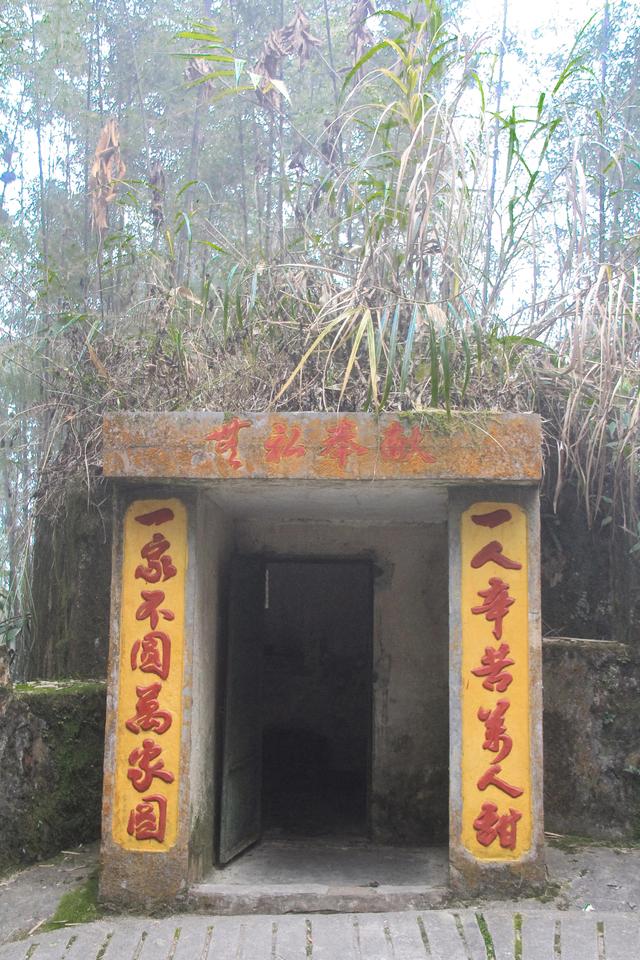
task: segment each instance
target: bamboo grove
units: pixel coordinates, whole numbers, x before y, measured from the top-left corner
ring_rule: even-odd
[[[545,497],[556,509],[567,489],[579,497],[589,523],[609,527],[631,552],[639,550],[638,455],[640,413],[639,242],[640,35],[632,3],[604,1],[591,18],[543,55],[528,52],[514,25],[515,5],[504,0],[500,21],[484,31],[475,3],[397,2],[310,0],[306,3],[205,0],[203,7],[178,0],[7,0],[0,14],[0,471],[3,491],[0,549],[0,629],[13,644],[28,618],[33,525],[37,512],[63,510],[65,484],[78,477],[96,494],[101,417],[106,410],[243,409],[408,410],[483,408],[535,410],[544,417],[547,460]]]

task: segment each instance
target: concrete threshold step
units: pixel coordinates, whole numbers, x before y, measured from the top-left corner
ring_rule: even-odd
[[[432,909],[441,905],[450,892],[446,886],[422,886],[400,885],[359,886],[312,884],[238,884],[204,882],[191,886],[189,894],[189,904],[192,911],[222,915],[268,914],[273,915],[304,913],[373,913]]]

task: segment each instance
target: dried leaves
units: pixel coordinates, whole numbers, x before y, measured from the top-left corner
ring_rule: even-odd
[[[124,176],[126,169],[120,153],[120,142],[118,125],[116,120],[110,119],[105,124],[100,134],[90,170],[89,187],[91,206],[91,226],[100,236],[108,228],[108,206],[116,197],[117,184]]]
[[[298,56],[300,69],[302,69],[304,65],[310,58],[314,49],[321,45],[321,41],[310,33],[310,22],[302,8],[298,6],[293,20],[281,30],[283,41],[289,55]]]
[[[367,47],[373,43],[374,38],[366,23],[367,18],[375,12],[374,0],[353,0],[349,19],[349,29],[348,33],[349,49],[353,56],[354,64],[358,62],[364,53]]]
[[[282,62],[286,57],[297,56],[301,70],[310,59],[314,49],[321,45],[321,41],[310,33],[310,20],[299,5],[292,20],[281,29],[271,31],[264,43],[262,51],[252,70],[257,82],[257,91],[262,102],[277,110],[281,107],[283,93],[285,89],[280,77]]]

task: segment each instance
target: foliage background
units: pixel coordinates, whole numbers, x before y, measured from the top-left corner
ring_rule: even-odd
[[[497,32],[472,35],[462,2],[390,2],[377,12],[371,0],[246,3],[239,0],[70,0],[6,0],[0,16],[0,473],[3,490],[0,544],[0,628],[12,645],[27,644],[36,517],[61,513],[68,482],[80,478],[99,507],[100,417],[110,409],[419,409],[460,407],[535,410],[543,416],[546,441],[545,512],[566,509],[607,535],[610,550],[638,555],[638,428],[640,417],[638,300],[640,35],[634,2],[604,0],[594,17],[541,58],[514,32],[514,0],[505,0]],[[112,119],[117,143],[99,139]]]

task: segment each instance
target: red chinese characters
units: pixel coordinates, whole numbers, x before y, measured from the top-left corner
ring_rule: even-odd
[[[278,463],[283,460],[287,459],[303,457],[306,452],[305,446],[299,442],[302,435],[301,427],[293,425],[289,428],[285,422],[275,422],[270,435],[264,445],[266,453],[265,460],[270,463]]]
[[[153,731],[159,736],[168,730],[172,722],[172,713],[160,709],[159,697],[162,687],[161,683],[154,683],[147,686],[136,686],[137,699],[135,716],[126,721],[126,726],[132,733],[137,734],[142,730],[146,732]]]
[[[166,827],[167,799],[163,796],[155,794],[144,797],[130,813],[126,832],[137,841],[152,840],[162,843],[165,837]]]
[[[521,563],[514,561],[503,555],[503,549],[502,545],[499,541],[495,540],[487,544],[477,552],[471,561],[471,566],[475,569],[482,567],[488,562],[492,562],[503,568],[508,569],[519,570],[523,567]]]
[[[141,557],[147,563],[138,565],[135,572],[135,577],[145,580],[145,582],[153,584],[157,583],[161,580],[166,581],[175,576],[177,572],[171,558],[166,552],[170,547],[170,543],[162,533],[155,533],[151,541],[144,545],[141,551]]]
[[[512,519],[512,515],[510,511],[502,508],[482,514],[471,515],[471,519],[474,524],[492,529]]]
[[[510,755],[513,743],[511,738],[507,733],[504,717],[510,706],[510,701],[501,698],[493,709],[479,708],[477,716],[485,725],[485,739],[483,745],[483,749],[497,754],[493,763],[498,764]]]
[[[146,526],[158,526],[174,519],[174,512],[169,508],[161,508],[139,516],[135,518],[136,522]]]
[[[512,702],[504,697],[491,704],[479,706],[476,717],[484,726],[482,749],[495,755],[486,770],[478,779],[476,785],[479,793],[493,787],[513,800],[522,796],[525,789],[511,782],[507,772],[503,774],[503,764],[512,754],[514,742],[508,730],[506,717]],[[517,824],[522,818],[522,811],[512,808],[502,813],[495,802],[484,802],[472,824],[478,843],[487,848],[497,841],[503,849],[515,850],[517,842]],[[500,642],[498,646],[486,646],[479,664],[471,669],[471,675],[482,680],[482,688],[492,693],[504,693],[513,682],[513,673],[507,669],[516,666],[508,642]],[[509,585],[500,576],[491,576],[486,588],[476,591],[482,602],[470,608],[474,616],[482,616],[489,624],[493,624],[492,633],[497,642],[502,640],[506,618],[516,599],[509,595]],[[505,555],[502,544],[497,540],[489,540],[471,557],[470,566],[474,571],[492,563],[501,568],[511,570],[522,570],[522,563]],[[477,526],[493,529],[511,521],[513,513],[503,507],[480,514],[472,514],[471,521]]]
[[[483,603],[472,608],[472,614],[477,615],[484,614],[486,620],[495,624],[493,635],[498,640],[502,638],[503,622],[515,600],[508,595],[509,585],[500,578],[492,577],[486,590],[478,591],[478,595],[483,599]]]
[[[149,618],[151,629],[155,631],[159,621],[160,613],[165,621],[171,621],[175,619],[174,612],[167,608],[161,608],[160,604],[164,603],[165,599],[165,594],[162,590],[150,591],[141,590],[141,594],[142,602],[136,611],[136,618],[139,622]]]
[[[471,671],[474,676],[485,678],[482,685],[485,689],[502,693],[506,691],[513,679],[512,675],[504,669],[509,666],[513,666],[515,662],[508,657],[510,649],[508,644],[501,644],[499,648],[487,647],[481,660],[481,665]]]
[[[345,468],[348,458],[352,455],[363,456],[368,450],[356,441],[357,431],[356,425],[352,420],[344,419],[335,426],[328,428],[326,438],[320,456],[335,460],[341,468]]]
[[[146,634],[142,640],[136,640],[132,647],[130,658],[131,667],[132,671],[138,669],[142,672],[155,674],[163,680],[167,680],[169,675],[171,660],[171,640],[167,633],[160,631],[153,631]]]
[[[517,838],[516,831],[516,825],[523,815],[511,807],[508,814],[499,815],[497,805],[493,803],[483,803],[479,815],[474,821],[473,826],[479,843],[486,847],[490,846],[497,838],[502,849],[515,850]]]
[[[175,779],[173,774],[164,768],[164,762],[161,758],[162,749],[152,738],[145,738],[140,746],[131,751],[128,760],[130,766],[127,772],[127,777],[138,792],[146,792],[155,777],[167,783],[172,783]]]
[[[163,682],[169,680],[171,669],[171,636],[167,631],[175,620],[175,614],[166,600],[165,590],[157,589],[140,589],[139,604],[135,610],[136,622],[148,621],[148,632],[132,644],[130,652],[131,671],[155,675],[159,680],[135,685],[136,700],[133,714],[124,723],[127,730],[135,736],[153,734],[142,739],[128,754],[127,778],[136,793],[145,793],[156,783],[172,784],[175,780],[175,774],[166,767],[161,743],[154,738],[162,738],[172,726],[173,714],[161,706]],[[126,833],[137,842],[148,841],[165,842],[169,798],[159,792],[146,795],[130,810]],[[140,562],[133,572],[134,579],[150,584],[163,583],[177,576],[178,570],[169,553],[171,544],[164,532],[157,531],[140,550]],[[174,518],[174,511],[167,507],[162,507],[135,517],[136,522],[149,527],[170,523]]]
[[[402,423],[394,420],[384,431],[380,448],[381,456],[384,461],[392,463],[407,463],[416,459],[424,463],[435,463],[435,458],[423,447],[424,437],[417,424],[407,433],[404,429]]]
[[[478,779],[477,784],[478,790],[482,791],[486,790],[488,786],[493,785],[514,799],[522,795],[524,789],[509,784],[498,776],[502,771],[500,764],[490,766],[486,772]]]
[[[225,422],[218,428],[213,431],[205,437],[205,441],[215,441],[215,448],[217,455],[223,458],[227,456],[227,463],[235,470],[242,468],[242,462],[238,456],[239,431],[251,427],[251,422],[236,417],[231,420]]]

